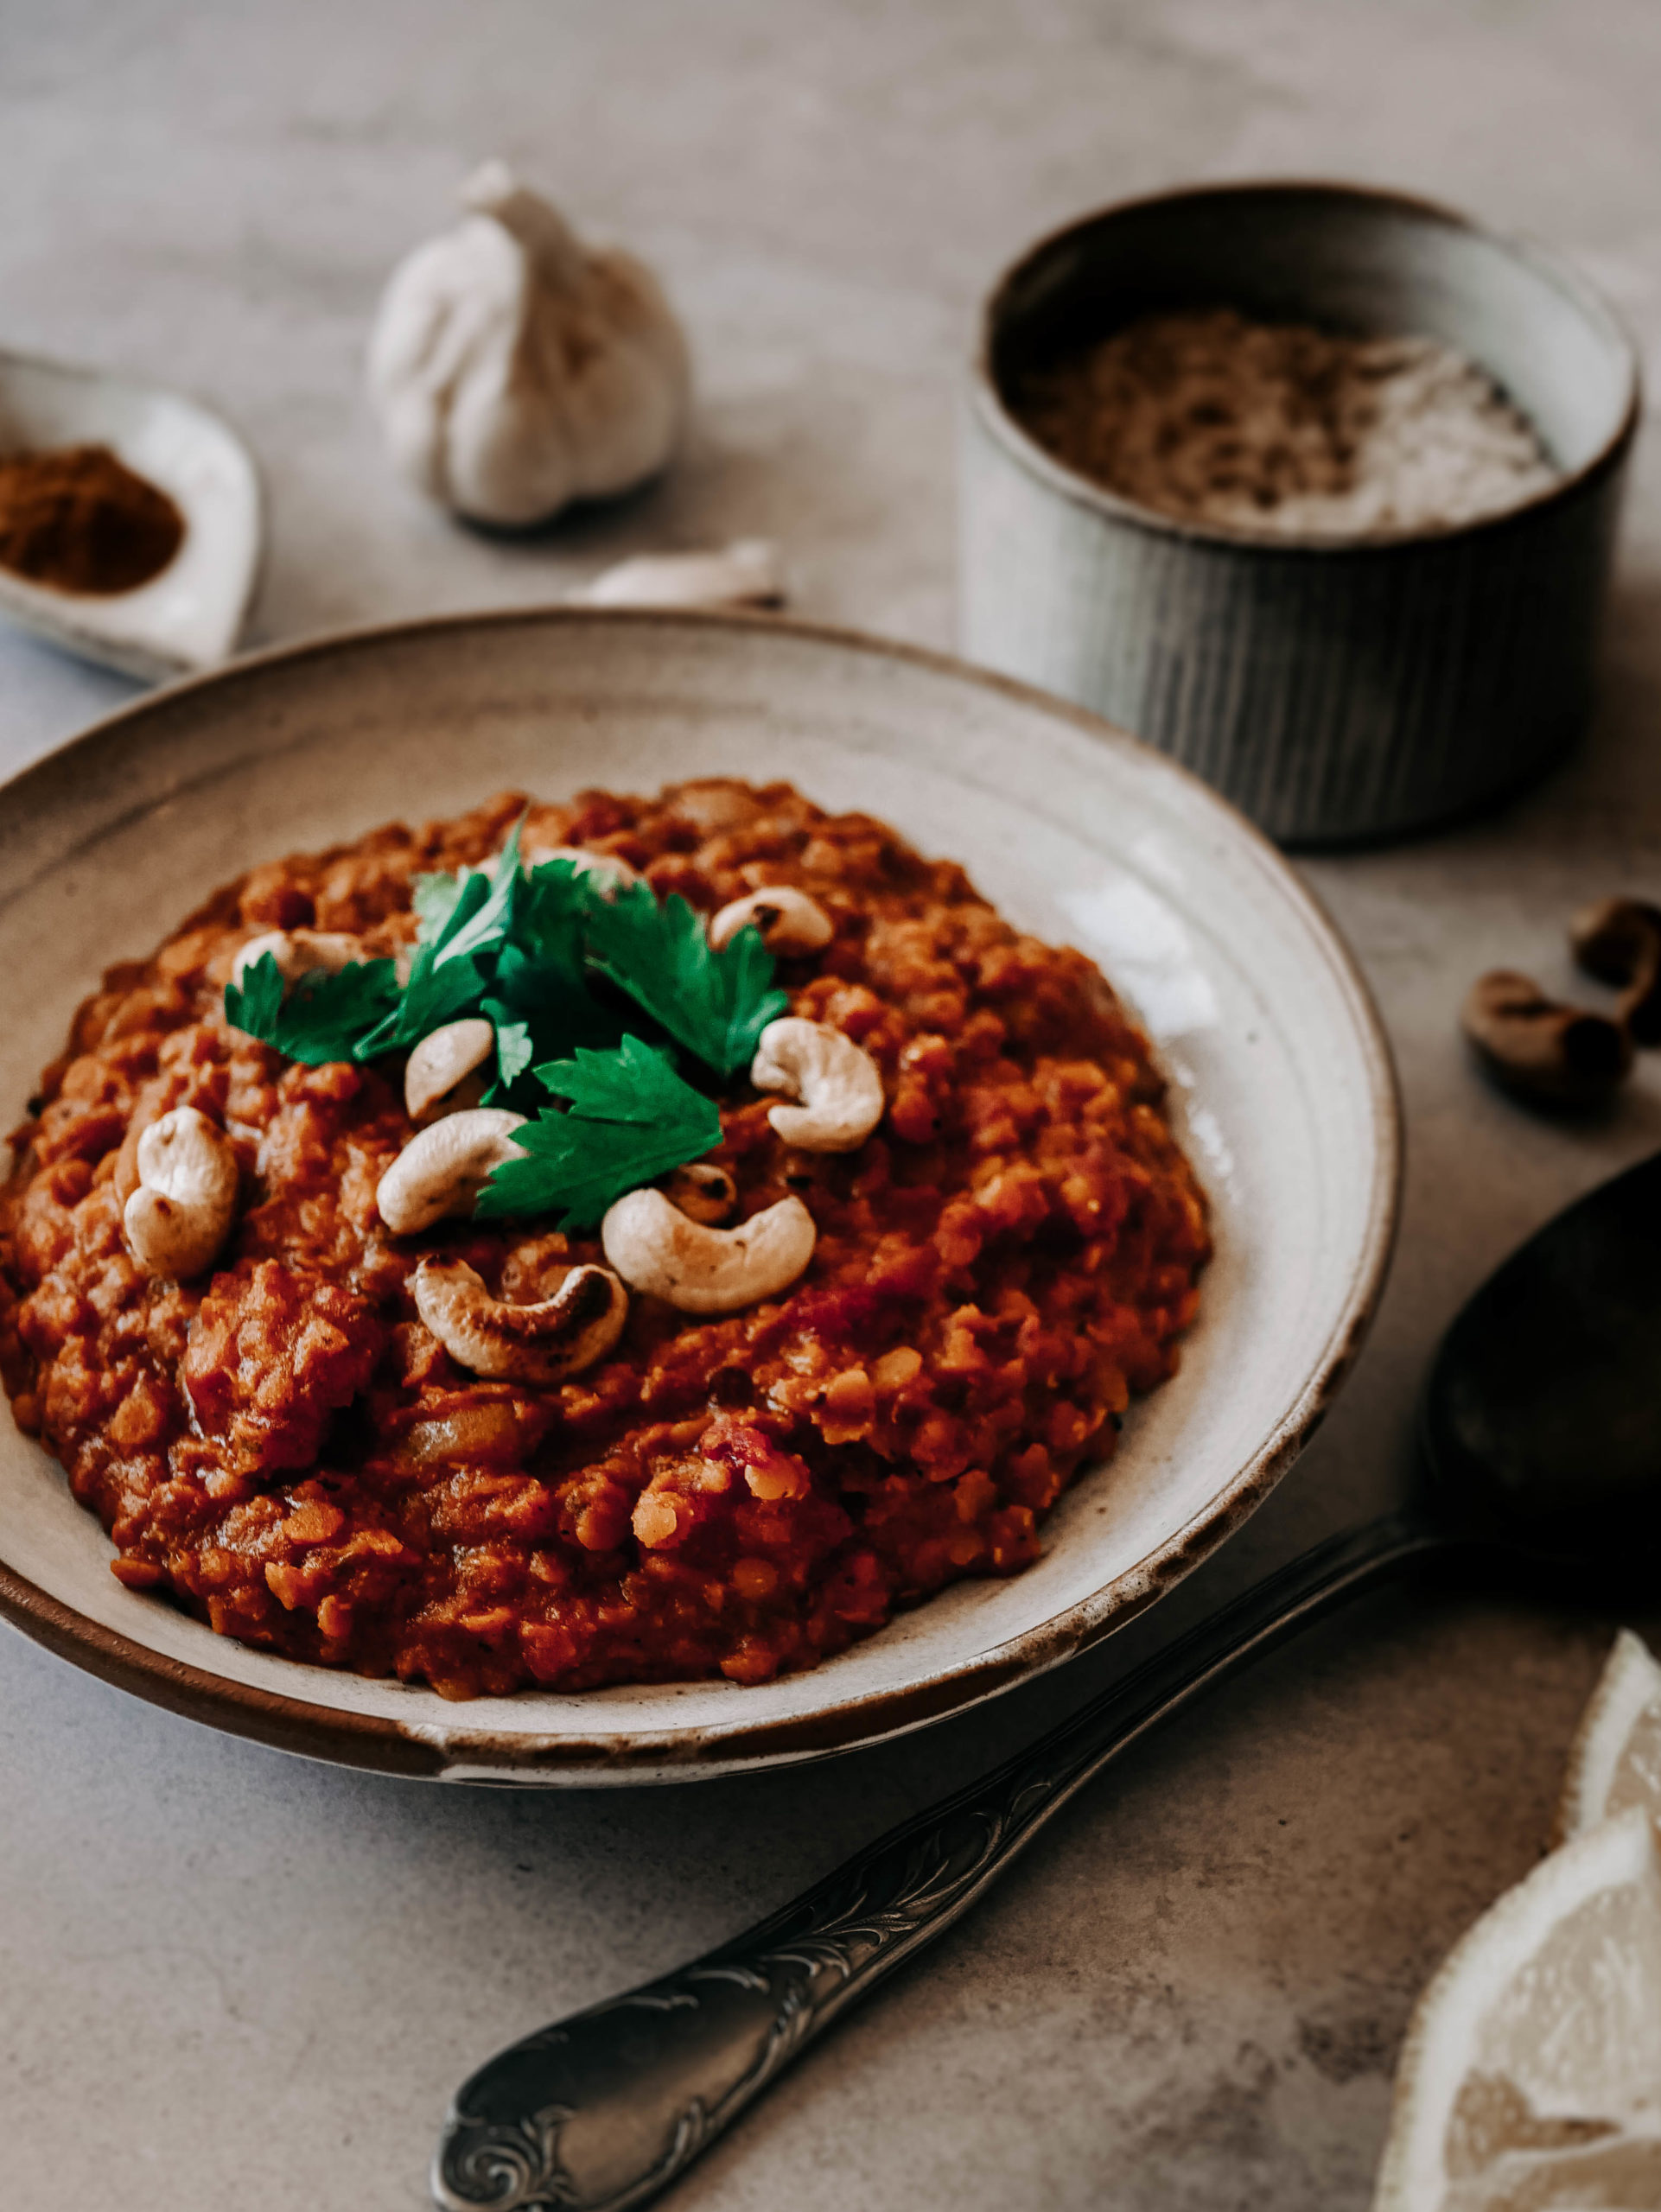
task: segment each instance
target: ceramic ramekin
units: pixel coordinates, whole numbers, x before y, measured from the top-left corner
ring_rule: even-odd
[[[1585,718],[1620,499],[1640,403],[1635,351],[1612,311],[1571,270],[1537,249],[1499,238],[1444,208],[1393,194],[1323,183],[1202,187],[1121,206],[1087,218],[1034,247],[1001,280],[988,302],[962,435],[960,637],[966,656],[1098,711],[1202,774],[1281,842],[1333,844],[1398,834],[1479,808],[1535,776],[1564,749]],[[1534,422],[1562,475],[1548,490],[1493,517],[1438,531],[1375,535],[1335,543],[1174,521],[1098,487],[1045,453],[1010,411],[1009,395],[1021,372],[1152,310],[1207,306],[1365,334],[1423,334],[1454,346],[1485,367]]]

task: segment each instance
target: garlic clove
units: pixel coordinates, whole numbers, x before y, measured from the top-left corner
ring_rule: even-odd
[[[779,548],[771,540],[738,540],[719,550],[635,556],[608,569],[571,597],[576,602],[596,607],[780,607],[786,601]]]
[[[394,272],[384,296],[369,351],[368,388],[392,460],[421,490],[474,520],[519,526],[548,519],[574,498],[603,497],[631,488],[665,466],[678,442],[686,412],[690,375],[684,335],[659,284],[646,266],[623,251],[589,252],[550,203],[519,184],[501,162],[487,162],[463,188],[464,220],[407,257]]]
[[[557,288],[579,294],[584,283],[585,257],[573,232],[553,205],[519,183],[506,163],[497,158],[482,162],[464,182],[459,196],[461,206],[471,213],[494,219],[521,245],[534,262],[539,276]]]

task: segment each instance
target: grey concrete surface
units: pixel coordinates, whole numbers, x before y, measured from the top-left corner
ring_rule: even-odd
[[[442,608],[549,598],[627,549],[757,531],[786,542],[803,611],[938,644],[951,635],[952,390],[977,291],[1034,233],[1105,198],[1193,177],[1325,173],[1421,188],[1569,251],[1615,296],[1653,361],[1661,345],[1661,12],[1643,0],[471,0],[0,1],[0,345],[143,370],[200,391],[243,425],[266,470],[274,535],[252,639]],[[356,1777],[221,1738],[105,1689],[10,1633],[0,1637],[0,2201],[189,2212],[413,2212],[448,2093],[488,2050],[541,2021],[664,1968],[787,1897],[853,1845],[1021,1740],[1260,1568],[1384,1497],[1401,1476],[1414,1386],[1440,1328],[1504,1249],[1575,1192],[1661,1142],[1661,1080],[1651,1064],[1607,1122],[1570,1131],[1535,1123],[1480,1090],[1457,1051],[1451,1014],[1471,973],[1501,961],[1564,981],[1561,920],[1576,901],[1621,886],[1661,891],[1661,489],[1651,445],[1641,448],[1596,724],[1576,760],[1504,817],[1416,846],[1308,867],[1371,976],[1400,1057],[1412,1147],[1400,1257],[1374,1341],[1323,1433],[1270,1505],[1202,1575],[1091,1662],[915,1738],[816,1769],[665,1793],[519,1796]],[[682,2187],[679,2205],[824,2212],[1096,2207],[1346,2212],[1367,2202],[1397,2046],[1416,1989],[1457,1933],[1543,1848],[1568,1737],[1608,1642],[1609,1614],[1536,1593],[1421,1587],[1378,1597],[1266,1664],[1091,1790],[967,1924],[833,2036]],[[544,538],[513,544],[458,532],[388,479],[357,390],[360,356],[379,283],[397,254],[441,221],[465,166],[491,151],[515,159],[592,230],[628,239],[660,264],[693,332],[701,395],[692,450],[661,488]],[[127,695],[126,685],[9,635],[0,638],[0,766],[20,765]]]

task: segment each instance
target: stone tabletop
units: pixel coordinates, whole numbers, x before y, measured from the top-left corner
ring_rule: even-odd
[[[951,641],[954,389],[977,293],[1023,242],[1092,204],[1196,177],[1340,175],[1422,190],[1566,251],[1616,299],[1652,361],[1661,348],[1661,10],[1628,0],[300,0],[228,9],[173,0],[59,0],[0,10],[1,346],[130,369],[194,389],[242,426],[265,472],[272,540],[251,642],[442,609],[550,600],[627,550],[756,534],[783,541],[801,612],[937,645]],[[1569,1130],[1531,1121],[1480,1088],[1457,1049],[1452,1014],[1471,974],[1501,963],[1566,982],[1561,924],[1577,902],[1624,886],[1661,893],[1661,484],[1641,445],[1594,726],[1576,760],[1509,813],[1452,836],[1306,868],[1363,960],[1398,1052],[1410,1136],[1400,1255],[1374,1340],[1327,1426],[1268,1508],[1193,1581],[1090,1661],[922,1735],[814,1769],[664,1791],[531,1795],[396,1783],[290,1759],[152,1711],[0,1631],[0,2103],[7,2202],[211,2212],[417,2212],[436,2125],[458,2079],[503,2041],[677,1962],[785,1899],[854,1845],[1017,1745],[1262,1568],[1384,1498],[1402,1474],[1414,1385],[1447,1319],[1505,1250],[1567,1198],[1661,1142],[1661,1066],[1649,1063],[1610,1120]],[[970,1921],[840,2029],[681,2188],[680,2207],[999,2212],[1012,2205],[1346,2211],[1367,2202],[1396,2050],[1416,1990],[1457,1934],[1541,1852],[1569,1733],[1609,1641],[1610,1618],[1513,1591],[1438,1586],[1379,1595],[1264,1664],[1084,1795]],[[394,257],[445,219],[459,178],[493,152],[549,188],[586,230],[628,240],[661,268],[693,334],[700,392],[690,451],[660,488],[554,535],[513,543],[458,531],[390,480],[358,388],[367,318]],[[128,685],[10,634],[0,637],[0,766],[9,772],[130,696]]]

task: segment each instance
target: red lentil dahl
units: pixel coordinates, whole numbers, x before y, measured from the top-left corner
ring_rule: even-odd
[[[535,1300],[549,1268],[600,1255],[597,1240],[466,1221],[395,1240],[376,1214],[377,1181],[410,1136],[398,1066],[297,1065],[226,1025],[220,994],[237,947],[272,927],[359,931],[377,955],[412,941],[411,876],[488,857],[526,803],[506,794],[465,817],[259,868],[211,899],[151,959],[111,968],[45,1077],[0,1204],[0,1364],[19,1425],[47,1444],[113,1538],[121,1580],[172,1598],[223,1634],[302,1660],[429,1682],[447,1697],[722,1675],[746,1684],[814,1664],[956,1578],[1013,1573],[1036,1556],[1039,1521],[1085,1460],[1108,1457],[1127,1401],[1170,1374],[1209,1247],[1204,1199],[1167,1126],[1148,1046],[1086,958],[1015,933],[951,862],[926,861],[868,816],[826,816],[790,789],[710,779],[645,799],[593,792],[527,811],[526,842],[580,844],[619,855],[706,912],[760,885],[799,884],[834,918],[832,944],[780,969],[795,1011],[856,1038],[881,1069],[888,1109],[880,1129],[851,1155],[792,1151],[745,1084],[722,1109],[722,1148],[745,1217],[796,1191],[819,1231],[809,1270],[785,1296],[724,1319],[697,1323],[639,1295],[616,1351],[589,1372],[547,1389],[484,1381],[459,1369],[417,1317],[409,1278],[423,1254],[466,1258],[500,1297]],[[236,1146],[244,1184],[237,1227],[209,1279],[180,1285],[143,1274],[121,1233],[142,1130],[181,1103],[220,1122]]]

